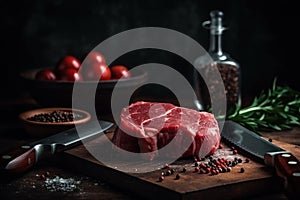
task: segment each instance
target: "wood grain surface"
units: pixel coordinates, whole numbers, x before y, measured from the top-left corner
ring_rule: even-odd
[[[63,163],[68,165],[75,169],[79,170],[89,176],[101,179],[121,190],[132,193],[140,197],[147,199],[159,198],[184,199],[208,198],[219,199],[233,199],[254,197],[260,195],[274,193],[282,190],[281,181],[275,175],[274,169],[264,165],[251,159],[249,163],[245,163],[246,157],[240,154],[233,154],[232,148],[223,143],[224,147],[218,150],[214,155],[216,157],[223,157],[229,160],[234,160],[234,158],[241,158],[242,162],[232,168],[232,172],[220,173],[216,175],[206,174],[200,174],[195,172],[194,159],[190,159],[178,160],[172,163],[166,168],[162,168],[146,173],[127,173],[117,169],[118,167],[106,166],[92,156],[83,145],[67,151],[63,153],[61,157]],[[300,150],[298,146],[274,140],[272,142],[293,153],[298,158],[300,158]],[[103,144],[103,138],[98,138],[85,144],[89,150]],[[175,170],[174,174],[165,177],[164,181],[158,181],[162,172],[166,173],[170,169]],[[117,164],[122,166],[123,169],[132,166],[121,160]],[[180,174],[180,178],[176,179],[176,174]],[[186,168],[186,172],[182,172],[183,168]],[[112,133],[107,134],[110,138]],[[241,168],[245,171],[241,173]]]

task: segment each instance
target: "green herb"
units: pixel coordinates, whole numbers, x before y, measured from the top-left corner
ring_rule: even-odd
[[[273,130],[278,131],[290,129],[294,126],[300,125],[300,93],[286,86],[278,86],[275,78],[272,88],[267,91],[263,91],[258,97],[254,98],[253,102],[248,106],[242,107],[240,102],[233,109],[228,112],[226,118],[234,121],[244,126],[256,131],[263,130]]]

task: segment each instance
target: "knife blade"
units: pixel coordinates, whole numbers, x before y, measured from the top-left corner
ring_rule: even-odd
[[[2,173],[9,173],[16,174],[24,172],[28,170],[34,166],[38,162],[42,159],[53,155],[57,153],[71,148],[81,143],[81,141],[91,139],[102,134],[106,131],[113,126],[113,123],[107,121],[97,120],[93,120],[87,123],[70,129],[48,137],[33,142],[28,144],[23,145],[7,152],[1,154],[0,161],[0,169]],[[77,131],[80,130],[80,137]]]
[[[224,124],[223,129],[221,133],[221,137],[230,143],[245,151],[264,163],[268,166],[274,167],[277,175],[283,179],[284,187],[287,196],[292,199],[299,199],[300,195],[300,164],[298,159],[291,153],[275,145],[267,140],[263,138],[257,133],[250,130],[231,120],[227,120]]]

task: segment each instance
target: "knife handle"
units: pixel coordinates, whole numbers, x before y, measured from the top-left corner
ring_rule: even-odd
[[[286,193],[287,196],[291,199],[299,199],[300,195],[300,163],[298,159],[293,155],[290,153],[283,153],[275,155],[274,160],[274,164],[276,171],[277,175],[283,178],[284,180],[284,185]]]
[[[0,159],[0,163],[1,169],[2,170],[6,172],[13,173],[13,174],[25,172],[27,170],[33,167],[36,162],[36,152],[35,148],[30,146],[25,145],[17,148],[11,151],[5,153],[1,155]]]

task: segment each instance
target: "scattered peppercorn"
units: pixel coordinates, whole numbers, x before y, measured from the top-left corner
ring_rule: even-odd
[[[269,138],[268,141],[271,142],[272,142],[272,138]]]
[[[231,164],[232,167],[236,166],[237,164],[236,160],[235,162],[234,160]]]
[[[173,173],[174,175],[175,170],[173,169],[170,170],[172,175]]]
[[[166,163],[163,168],[164,169],[168,168],[170,166],[168,165],[170,164]]]
[[[244,173],[245,171],[244,167],[243,169],[242,167],[240,170],[240,173]]]
[[[208,167],[205,169],[206,173],[208,173],[212,170]]]
[[[169,170],[164,174],[167,176],[171,175],[171,170]]]
[[[225,167],[220,168],[222,169],[222,173],[225,173],[227,171]]]
[[[159,179],[160,183],[161,182],[164,180],[164,176],[160,176]]]
[[[204,163],[200,163],[199,165],[201,168],[205,168],[205,164]]]
[[[217,175],[217,171],[215,170],[211,170],[211,175]]]
[[[207,174],[213,176],[223,173],[231,172],[233,167],[240,165],[243,163],[243,159],[237,155],[235,154],[238,154],[238,150],[234,147],[231,148],[232,152],[235,156],[231,156],[225,157],[216,157],[216,155],[210,155],[203,157],[200,158],[194,157],[191,159],[192,163],[187,167],[183,167],[181,171],[179,169],[179,172],[183,172],[183,173],[188,171],[200,174]],[[159,180],[161,183],[164,179],[173,174],[178,170],[172,167],[171,167],[167,164],[165,164],[163,168],[163,169],[167,169],[163,172],[161,172],[161,177],[160,175]],[[176,180],[180,179],[180,173],[176,173],[174,180]],[[239,173],[244,173],[245,169],[243,167],[239,169]],[[250,158],[245,158],[244,162],[246,163],[250,162]]]

